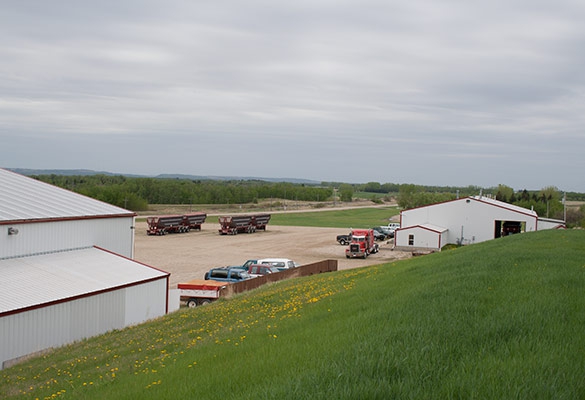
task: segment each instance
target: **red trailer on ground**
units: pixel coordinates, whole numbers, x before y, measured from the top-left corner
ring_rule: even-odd
[[[244,232],[251,233],[252,227],[251,223],[252,217],[249,215],[238,215],[236,216],[222,216],[218,217],[219,225],[220,223],[219,233],[224,235],[227,234],[235,235]]]
[[[194,213],[181,215],[168,215],[147,217],[147,222],[148,226],[147,233],[149,235],[164,235],[168,233],[181,233],[188,232],[192,229],[201,230],[201,224],[205,222],[207,214],[203,212],[198,212]]]
[[[183,215],[165,215],[163,216],[155,216],[147,217],[147,225],[148,223],[147,235],[164,235],[168,233],[180,233],[188,231],[188,227],[183,226]]]
[[[262,230],[266,230],[266,226],[270,218],[270,214],[256,214],[252,215],[244,215],[220,216],[218,219],[220,225],[219,232],[220,234],[224,235],[228,234],[235,235],[239,233],[252,233],[259,229]]]
[[[207,215],[206,213],[202,212],[197,212],[195,213],[187,214],[183,216],[183,225],[189,228],[190,229],[201,230],[201,224],[205,222]]]
[[[256,231],[257,230],[266,230],[266,227],[272,215],[268,214],[257,214],[252,217],[252,223],[254,226]]]

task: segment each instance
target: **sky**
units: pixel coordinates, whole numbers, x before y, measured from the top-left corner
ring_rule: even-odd
[[[444,0],[322,0],[268,1],[136,0],[72,1],[20,0],[3,3],[0,18],[0,168],[87,169],[127,174],[157,175],[167,173],[219,176],[290,178],[353,183],[409,183],[421,185],[494,187],[501,184],[517,189],[538,190],[552,185],[563,191],[585,192],[585,3],[581,0],[505,0],[478,1]]]

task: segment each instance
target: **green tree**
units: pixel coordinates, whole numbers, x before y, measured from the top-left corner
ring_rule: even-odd
[[[403,184],[399,186],[399,191],[397,200],[398,206],[404,209],[414,208],[416,203],[415,196],[418,191],[416,185],[412,184]]]
[[[546,218],[557,213],[562,210],[563,206],[561,202],[561,195],[557,188],[553,186],[549,186],[544,188],[539,192],[538,197],[541,202],[546,205]]]
[[[512,202],[512,200],[515,196],[514,195],[514,189],[508,186],[499,183],[496,194],[496,199],[505,202]]]
[[[578,211],[581,217],[574,223],[578,226],[585,228],[585,204],[582,204]]]
[[[352,185],[348,184],[341,184],[339,188],[339,192],[340,200],[343,202],[351,202],[353,198],[354,190]]]
[[[568,208],[566,212],[566,218],[565,222],[567,227],[574,227],[576,226],[585,227],[585,204],[578,209],[576,208]],[[562,217],[558,219],[563,219]]]
[[[373,193],[382,193],[382,189],[380,183],[376,182],[369,182],[365,184],[363,188],[363,191]]]

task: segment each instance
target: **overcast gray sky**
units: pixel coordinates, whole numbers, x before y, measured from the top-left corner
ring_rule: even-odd
[[[517,190],[556,186],[561,190],[585,192],[585,4],[582,0],[400,1],[394,0],[196,1],[137,1],[21,0],[3,2],[0,14],[0,166],[9,168],[92,169],[121,173],[154,175],[168,173],[310,179],[319,181],[368,182],[490,187],[505,184]]]

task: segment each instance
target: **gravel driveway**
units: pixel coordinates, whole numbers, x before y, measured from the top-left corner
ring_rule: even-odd
[[[348,232],[338,228],[297,227],[268,225],[266,230],[250,234],[220,235],[218,231],[219,223],[211,216],[202,226],[202,230],[179,234],[170,234],[163,236],[150,236],[146,234],[147,225],[145,221],[137,221],[135,233],[135,260],[171,273],[170,280],[170,288],[176,288],[177,283],[195,279],[202,279],[205,272],[213,267],[243,264],[247,259],[268,258],[289,258],[302,265],[328,259],[338,260],[339,270],[386,263],[411,257],[411,252],[392,251],[392,243],[388,241],[380,242],[380,251],[365,259],[345,259],[344,247],[336,242],[336,235]]]

